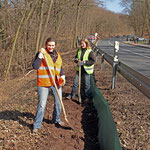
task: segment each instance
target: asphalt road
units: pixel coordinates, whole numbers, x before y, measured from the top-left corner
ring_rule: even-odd
[[[118,41],[118,39],[109,39],[107,40],[101,40],[97,42],[97,47],[104,51],[108,54],[112,56],[114,55],[114,42],[117,41],[119,42],[119,61],[127,65],[138,72],[139,72],[145,76],[149,78],[150,78],[150,48],[132,45],[126,44]]]

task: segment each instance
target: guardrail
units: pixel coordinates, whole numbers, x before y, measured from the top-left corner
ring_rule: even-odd
[[[134,70],[128,66],[119,61],[117,65],[117,71],[132,84],[137,88],[146,96],[149,98],[150,98],[150,79],[146,77],[140,73]],[[104,59],[112,66],[113,66],[113,57],[109,55],[105,52],[96,46],[95,44],[91,43],[91,46],[94,52],[96,52],[97,56],[99,53],[103,58]],[[101,63],[103,63],[102,61]]]

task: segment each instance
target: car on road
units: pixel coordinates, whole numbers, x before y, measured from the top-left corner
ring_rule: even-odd
[[[137,37],[137,40],[140,41],[146,41],[148,40],[142,37]]]
[[[88,35],[88,38],[87,39],[92,42],[96,41],[97,39],[98,38],[93,35]]]
[[[130,41],[131,39],[131,35],[127,35],[127,39],[125,40]]]

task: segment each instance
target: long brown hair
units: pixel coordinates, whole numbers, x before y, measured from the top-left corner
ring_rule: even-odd
[[[47,39],[45,43],[45,45],[49,42],[55,42],[55,46],[57,43],[57,42],[55,38],[53,37],[54,38],[51,37],[47,38]]]
[[[79,41],[81,42],[82,41],[86,43],[86,48],[91,48],[90,45],[89,41],[87,40],[89,39],[83,38]]]

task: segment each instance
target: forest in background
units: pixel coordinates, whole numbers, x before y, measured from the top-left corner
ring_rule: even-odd
[[[124,12],[129,15],[130,26],[133,27],[135,35],[142,37],[147,37],[145,38],[150,39],[150,0],[121,0],[120,4],[121,4],[123,8],[124,6]]]
[[[56,37],[58,41],[58,48],[62,50],[70,50],[76,48],[76,42],[77,36],[82,37],[86,37],[91,34],[98,33],[99,39],[113,37],[117,35],[130,34],[134,34],[133,26],[131,26],[130,17],[129,15],[121,14],[116,14],[110,11],[106,10],[103,6],[103,1],[101,0],[49,0],[0,0],[0,51],[1,49],[0,58],[0,76],[1,80],[5,80],[14,78],[18,76],[23,75],[32,69],[32,65],[31,65],[36,53],[40,47],[44,47],[46,38],[50,37]]]

